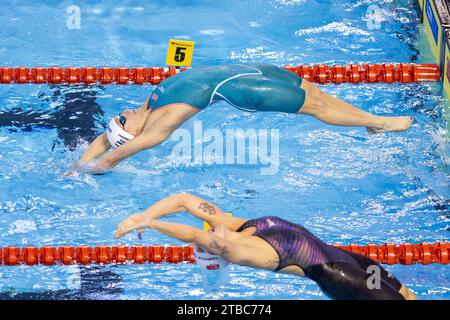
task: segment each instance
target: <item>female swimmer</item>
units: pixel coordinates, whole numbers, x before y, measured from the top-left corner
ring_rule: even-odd
[[[172,132],[195,114],[218,101],[225,101],[238,109],[251,112],[268,111],[310,115],[328,124],[343,126],[359,126],[366,127],[369,133],[403,131],[409,128],[412,122],[412,117],[381,117],[365,112],[321,91],[318,87],[287,70],[268,64],[245,64],[241,65],[229,65],[199,68],[187,70],[165,80],[157,86],[140,108],[133,110],[125,110],[109,122],[106,132],[97,137],[82,156],[76,167],[91,163],[84,169],[92,173],[100,173],[111,168],[124,159],[142,150],[154,147],[166,140]],[[101,157],[111,146],[117,149]]]
[[[189,194],[178,194],[159,201],[144,212],[131,216],[120,224],[115,234],[117,238],[137,229],[139,237],[144,228],[151,228],[187,243],[194,243],[201,249],[232,263],[300,276],[305,276],[316,282],[328,297],[336,299],[381,299],[412,300],[416,297],[409,289],[392,276],[378,263],[364,256],[342,250],[322,242],[301,225],[295,224],[274,216],[268,216],[250,220],[226,216],[220,208],[205,200]],[[158,220],[159,217],[185,211],[207,222],[212,226],[212,232],[207,232],[185,225]],[[381,277],[379,287],[367,285],[371,274],[368,270],[370,266],[377,268]]]

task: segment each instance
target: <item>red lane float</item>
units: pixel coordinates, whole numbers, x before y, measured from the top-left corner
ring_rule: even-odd
[[[57,66],[49,68],[37,67],[33,68],[19,67],[15,68],[9,67],[0,67],[0,84],[28,84],[32,83],[37,84],[41,84],[45,83],[52,84],[88,84],[86,85],[99,84],[105,85],[114,84],[151,84],[156,85],[165,79],[176,74],[177,70],[173,67],[164,68],[156,67],[146,68],[142,67],[130,68],[126,68],[122,67],[118,68],[104,67],[99,68],[87,67],[77,68],[73,67],[63,68]],[[186,70],[186,67],[179,70],[182,71]]]
[[[86,246],[76,247],[69,246],[55,247],[25,247],[21,248],[15,247],[0,248],[0,266],[35,265],[51,265],[62,264],[66,265],[77,264],[85,265],[90,264],[125,264],[164,263],[180,263],[184,262],[195,263],[194,246],[168,246],[155,245],[151,246],[102,246],[90,247]],[[385,264],[399,264],[408,265],[419,263],[426,265],[431,263],[440,264],[448,264],[450,260],[450,243],[438,242],[437,243],[403,244],[399,245],[389,244],[379,245],[369,244],[365,246],[353,244],[346,246],[334,245],[341,249],[363,255]]]
[[[440,69],[438,65],[430,64],[365,64],[361,65],[357,64],[351,64],[347,66],[334,65],[334,66],[319,65],[315,66],[301,66],[295,67],[289,66],[285,66],[286,69],[297,74],[304,79],[308,81],[322,84],[335,83],[350,83],[354,84],[361,83],[374,83],[378,82],[389,83],[397,82],[404,83],[417,82],[440,81]]]
[[[89,67],[70,67],[66,68],[56,67],[45,68],[41,67],[28,68],[20,66],[15,68],[9,67],[0,67],[0,84],[32,84],[85,84],[90,85],[99,84],[103,85],[116,84],[149,84],[156,85],[165,79],[176,74],[177,70],[173,67],[151,67],[119,68],[103,67],[99,68]],[[295,67],[287,65],[284,68],[298,75],[308,81],[322,84],[341,83],[373,83],[380,82],[389,83],[398,82],[402,83],[436,81],[440,81],[440,69],[438,65],[430,64],[351,64],[346,66],[337,65],[333,66],[320,65],[308,66],[302,65]],[[181,68],[181,72],[187,68]]]
[[[51,265],[62,264],[66,265],[77,264],[85,265],[90,264],[117,264],[132,263],[136,264],[151,263],[160,263],[164,262],[173,263],[180,263],[182,262],[195,263],[194,249],[193,245],[185,246],[163,246],[155,245],[153,246],[102,246],[90,247],[86,246],[76,247],[69,246],[55,247],[44,247],[40,248],[34,247],[26,247],[20,248],[14,247],[0,248],[0,265],[8,266],[27,265]]]
[[[420,263],[425,265],[433,263],[440,264],[448,264],[450,260],[450,243],[442,242],[438,242],[436,243],[428,243],[412,244],[406,243],[399,245],[390,244],[378,245],[370,244],[363,246],[353,244],[346,246],[335,245],[335,246],[344,250],[360,254],[385,264],[399,264],[408,265],[416,263]]]

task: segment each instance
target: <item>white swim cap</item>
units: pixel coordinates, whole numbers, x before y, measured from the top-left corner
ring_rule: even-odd
[[[221,257],[216,255],[213,255],[200,248],[198,247],[200,246],[195,245],[195,254],[196,264],[206,270],[221,270],[225,268],[229,263],[229,262],[225,260]]]
[[[111,145],[115,148],[119,147],[124,144],[129,140],[133,139],[134,137],[133,135],[129,133],[124,130],[116,123],[115,118],[112,118],[110,122],[108,123],[108,127],[106,131],[108,140]]]

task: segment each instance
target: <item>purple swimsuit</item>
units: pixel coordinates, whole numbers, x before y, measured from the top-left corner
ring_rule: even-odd
[[[253,235],[263,239],[275,249],[279,256],[279,265],[276,271],[292,265],[298,266],[303,269],[316,265],[338,262],[353,264],[359,267],[359,265],[355,259],[342,250],[326,244],[311,233],[307,229],[300,225],[292,223],[274,216],[267,216],[261,218],[250,220],[245,223],[239,228],[238,232],[250,227],[256,227],[256,231]]]

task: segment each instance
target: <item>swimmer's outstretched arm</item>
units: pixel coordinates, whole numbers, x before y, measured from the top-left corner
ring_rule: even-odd
[[[102,133],[104,134],[99,135],[89,146],[88,148],[80,159],[80,162],[84,162],[86,163],[91,161],[92,160],[96,159],[107,151],[108,151],[111,146],[107,138],[107,137],[106,133]]]
[[[179,194],[173,195],[159,201],[150,207],[146,211],[131,216],[120,224],[117,235],[121,236],[134,230],[143,228],[138,228],[135,226],[144,226],[150,223],[150,221],[157,219],[163,216],[169,215],[181,212],[188,212],[199,219],[207,221],[212,226],[222,224],[231,230],[237,230],[246,220],[225,215],[221,209],[215,205],[199,197],[185,193],[181,193]],[[142,230],[138,232],[142,234]]]
[[[151,206],[146,211],[142,212],[149,218],[153,220],[163,216],[181,212],[189,212],[194,216],[202,220],[213,223],[217,223],[230,218],[217,206],[204,199],[188,193],[179,193],[163,199]]]
[[[155,126],[140,135],[132,140],[128,141],[125,145],[113,150],[105,155],[94,163],[86,168],[86,173],[100,174],[112,168],[127,157],[131,156],[140,151],[151,148],[160,144],[176,129],[172,127],[167,127]],[[91,154],[97,154],[92,151]]]
[[[89,146],[80,159],[72,165],[70,169],[64,176],[69,176],[73,175],[74,171],[80,171],[89,172],[96,164],[92,162],[106,152],[111,146],[107,138],[106,132],[96,138]]]
[[[96,174],[102,173],[110,169],[126,158],[140,151],[154,147],[166,140],[170,135],[170,134],[187,120],[199,111],[190,107],[187,110],[179,107],[179,110],[167,112],[160,116],[155,123],[148,127],[144,127],[143,132],[139,135],[122,146],[108,153],[94,163],[86,167],[85,172]],[[101,154],[102,149],[96,148],[98,152],[90,152],[93,155]],[[86,159],[90,159],[91,157],[86,156]]]
[[[244,258],[249,256],[243,254],[245,250],[245,244],[238,243],[219,237],[215,234],[198,229],[187,225],[156,220],[148,220],[145,226],[141,225],[140,227],[151,228],[169,236],[187,243],[193,243],[201,246],[213,255],[218,255],[233,263],[241,263]],[[118,238],[124,235],[116,231],[115,237]]]

